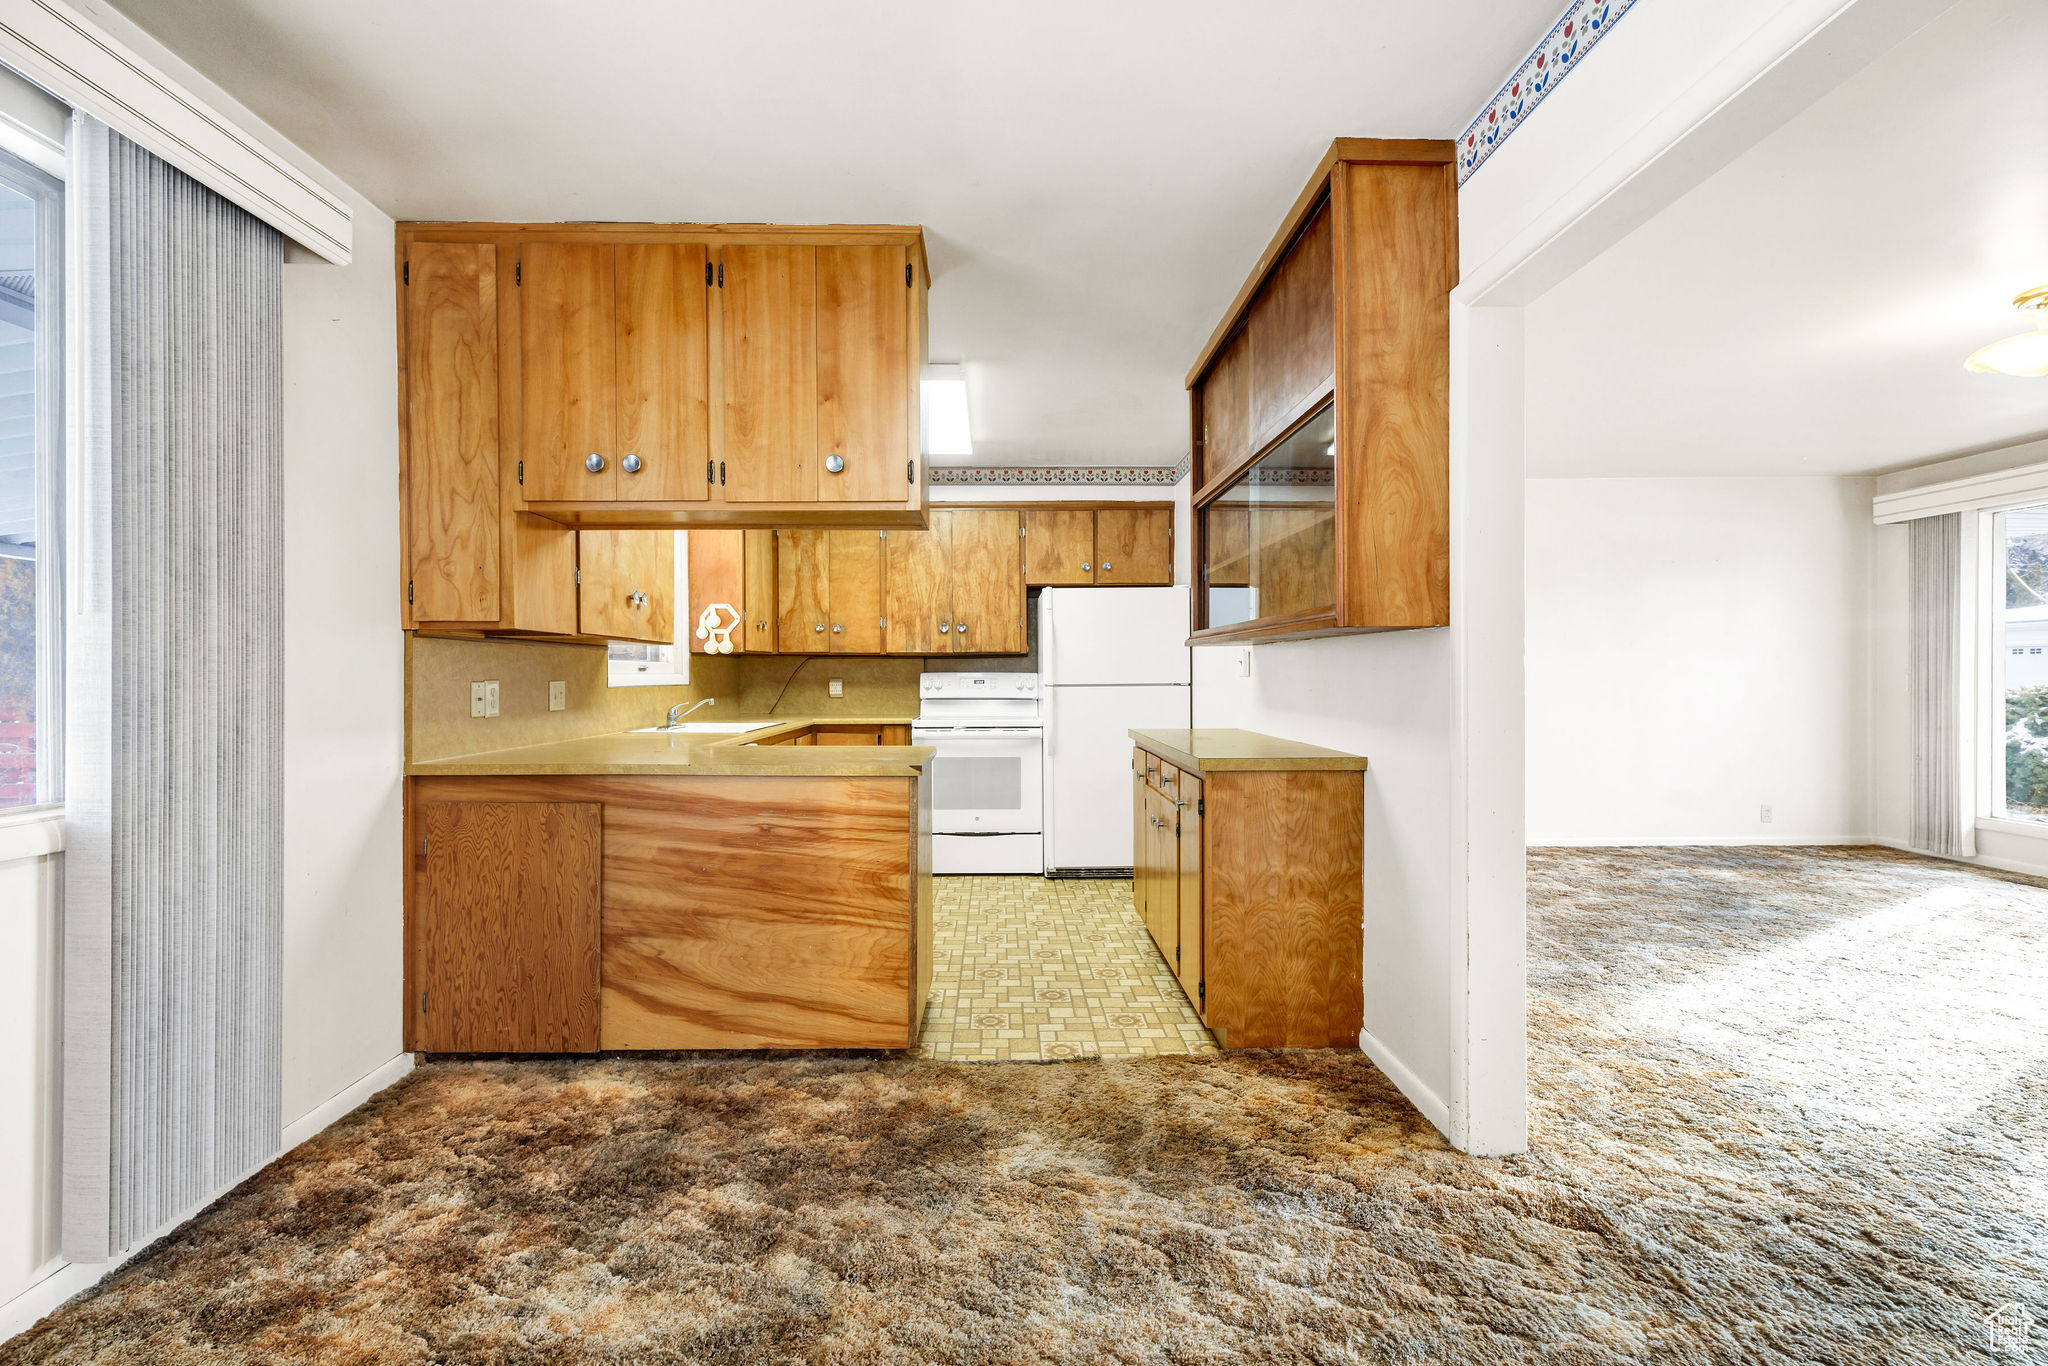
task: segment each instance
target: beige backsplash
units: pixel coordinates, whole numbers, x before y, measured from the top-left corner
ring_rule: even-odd
[[[408,755],[415,762],[632,729],[661,722],[672,704],[716,697],[716,705],[699,714],[699,719],[727,718],[741,711],[738,658],[692,656],[690,685],[612,688],[606,682],[606,651],[600,646],[521,641],[445,638],[411,635],[407,648]],[[500,684],[500,715],[493,718],[472,718],[469,713],[470,683],[496,679]],[[549,683],[565,681],[567,707],[559,713],[548,709]]]
[[[1020,656],[875,657],[869,656],[691,656],[689,686],[613,688],[606,683],[606,652],[600,646],[409,635],[407,653],[409,761],[416,762],[614,732],[660,723],[671,705],[714,697],[715,705],[698,713],[698,719],[808,715],[915,716],[919,709],[918,678],[925,671],[1027,672],[1036,668],[1036,612],[1027,613],[1028,654]],[[500,683],[500,716],[474,719],[469,714],[470,683],[495,679]],[[567,683],[567,708],[557,713],[547,709],[549,682]],[[829,697],[829,683],[834,677],[843,681],[844,697]]]

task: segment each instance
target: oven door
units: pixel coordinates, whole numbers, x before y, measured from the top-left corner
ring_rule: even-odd
[[[1017,727],[913,727],[912,743],[933,746],[936,752],[929,769],[933,800],[933,830],[935,834],[1037,834],[1042,829],[1042,729]]]

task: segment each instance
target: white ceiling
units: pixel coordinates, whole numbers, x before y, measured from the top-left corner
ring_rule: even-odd
[[[1965,373],[1961,361],[1980,346],[2032,326],[2008,301],[2023,288],[2048,282],[2048,140],[2039,136],[2043,59],[2048,57],[2048,7],[2037,0],[1964,0],[1536,302],[1526,318],[1528,473],[1551,476],[1864,474],[2048,434],[2048,381]]]
[[[1173,463],[1187,447],[1184,372],[1330,139],[1338,135],[1452,137],[1554,18],[1562,0],[1446,0],[1422,5],[1350,0],[1009,0],[783,0],[759,4],[538,0],[121,0],[120,9],[398,219],[908,222],[926,226],[932,271],[931,359],[968,362],[976,453],[969,464]]]

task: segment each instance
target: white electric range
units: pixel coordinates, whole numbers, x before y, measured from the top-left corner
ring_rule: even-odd
[[[912,728],[912,742],[936,749],[929,773],[933,799],[933,871],[937,874],[994,873],[1043,874],[1043,726],[1039,706],[1039,679],[1035,673],[939,673],[920,675],[921,710]]]

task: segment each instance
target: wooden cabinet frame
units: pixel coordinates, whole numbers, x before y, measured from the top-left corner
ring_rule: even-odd
[[[1192,437],[1191,644],[1280,639],[1448,625],[1449,616],[1449,293],[1458,279],[1455,145],[1445,140],[1339,139],[1333,142],[1187,375]],[[1208,628],[1205,509],[1248,470],[1330,401],[1336,403],[1335,605],[1333,609]],[[1327,327],[1332,363],[1327,381],[1310,378],[1318,367],[1296,337],[1275,345],[1291,380],[1290,401],[1263,414],[1251,386],[1264,317],[1277,297],[1295,324],[1320,338]],[[1290,295],[1289,252],[1310,233],[1326,233],[1331,243],[1331,308],[1326,315]],[[1205,427],[1204,402],[1212,386],[1229,405],[1228,449],[1208,450],[1219,428]]]
[[[457,243],[497,247],[501,495],[504,512],[534,515],[565,527],[639,528],[707,526],[742,528],[812,527],[879,528],[926,526],[929,484],[920,438],[917,384],[925,363],[929,274],[921,228],[907,225],[853,225],[811,226],[620,223],[593,224],[409,222],[397,226],[395,272],[400,307],[399,366],[401,487],[408,480],[406,280],[410,252],[418,244]],[[528,499],[517,474],[522,451],[519,298],[520,250],[536,243],[627,246],[654,244],[702,245],[716,285],[723,249],[730,246],[893,247],[905,251],[909,302],[903,362],[907,372],[901,421],[909,488],[903,500],[886,502],[837,501],[770,503],[729,500],[715,477],[705,498],[672,501],[556,501]],[[711,462],[714,473],[724,454],[724,341],[721,309],[708,309]]]

